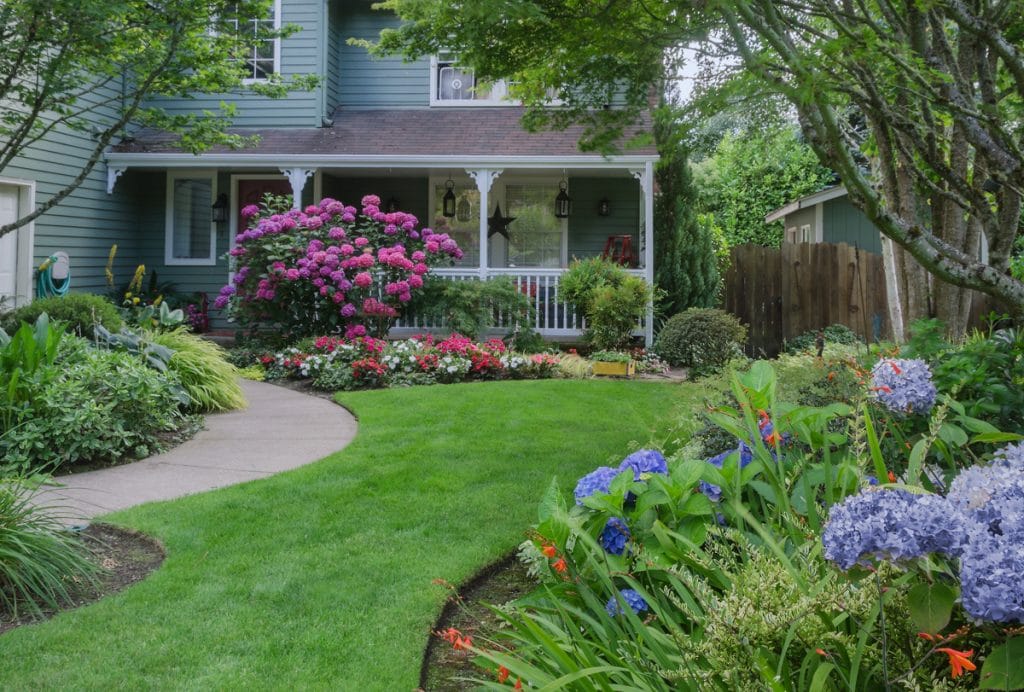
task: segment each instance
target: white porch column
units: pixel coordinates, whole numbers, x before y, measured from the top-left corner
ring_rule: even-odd
[[[280,170],[288,179],[292,190],[293,202],[293,209],[300,209],[302,202],[302,195],[307,179],[316,172],[312,169],[294,168],[281,168]]]
[[[488,244],[489,193],[494,181],[503,173],[502,169],[466,169],[466,173],[472,177],[476,183],[480,196],[479,239],[480,252],[479,257],[479,272],[481,280],[486,280],[489,250]]]
[[[653,288],[654,282],[654,228],[653,213],[654,209],[653,192],[653,162],[647,161],[642,169],[631,169],[631,173],[639,181],[643,197],[643,233],[641,237],[642,250],[644,261],[645,278]],[[653,341],[653,326],[654,316],[652,302],[647,309],[645,329],[645,344],[649,347]]]

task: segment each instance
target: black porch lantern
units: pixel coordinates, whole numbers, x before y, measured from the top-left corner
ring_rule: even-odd
[[[605,217],[610,215],[611,211],[610,202],[607,196],[605,196],[598,202],[597,212],[600,216]]]
[[[555,216],[558,218],[566,218],[570,216],[572,205],[572,201],[567,192],[567,182],[563,179],[559,184],[559,192],[555,199]]]
[[[390,196],[385,205],[385,213],[393,213],[399,211],[400,203],[394,196]]]
[[[451,218],[456,216],[456,197],[454,191],[455,185],[453,180],[449,178],[445,184],[446,188],[446,192],[442,199],[443,205],[442,213],[444,217]]]
[[[221,223],[227,221],[228,217],[228,211],[229,201],[226,193],[220,193],[211,208],[212,210],[212,221],[215,223]]]

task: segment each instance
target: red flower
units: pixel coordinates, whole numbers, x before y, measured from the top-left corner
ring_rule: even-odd
[[[554,545],[549,544],[542,547],[542,553],[548,558],[554,558],[557,553],[556,549]]]
[[[556,572],[563,573],[567,571],[567,566],[566,562],[564,558],[560,558],[556,561],[552,565]]]
[[[893,471],[889,470],[888,473],[888,478],[889,482],[894,483],[898,480],[897,479]]]
[[[974,654],[973,650],[961,651],[946,647],[934,649],[937,652],[942,652],[948,655],[951,668],[951,677],[955,679],[963,674],[964,670],[973,671],[976,669],[976,665],[968,659]]]
[[[504,683],[510,675],[510,671],[504,666],[500,665],[496,674],[497,680],[500,683]]]
[[[523,689],[521,681],[518,677],[514,686],[514,689],[518,690],[522,690]]]
[[[441,638],[454,645],[462,636],[462,632],[450,626],[448,629],[442,632],[438,631],[436,634]]]
[[[456,651],[463,650],[468,650],[472,645],[472,639],[470,636],[466,636],[457,639],[454,643],[453,646]]]

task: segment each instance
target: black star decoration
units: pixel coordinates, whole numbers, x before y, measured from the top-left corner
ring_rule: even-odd
[[[500,207],[498,203],[492,216],[488,218],[488,237],[498,234],[503,235],[509,241],[508,226],[514,221],[516,217],[503,217]]]

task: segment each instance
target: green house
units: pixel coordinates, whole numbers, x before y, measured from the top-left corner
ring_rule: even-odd
[[[845,187],[840,185],[826,188],[818,192],[799,198],[765,216],[765,223],[783,222],[784,242],[845,243],[876,254],[882,254],[881,236],[879,230],[867,218],[860,209],[856,208],[850,201]]]
[[[215,109],[222,99],[238,105],[234,132],[260,136],[258,145],[238,150],[215,148],[197,156],[182,150],[164,133],[136,128],[104,154],[103,161],[70,197],[32,223],[0,239],[0,295],[9,305],[31,300],[34,268],[55,250],[71,256],[72,290],[107,292],[104,270],[112,244],[118,245],[114,273],[122,284],[140,263],[183,292],[217,293],[232,272],[227,255],[240,228],[239,210],[269,192],[292,195],[297,207],[328,196],[353,205],[369,192],[457,238],[466,255],[457,266],[437,272],[454,280],[509,276],[538,303],[536,329],[548,337],[580,334],[581,322],[558,297],[559,278],[572,259],[601,255],[610,236],[628,236],[633,250],[628,270],[653,280],[653,145],[610,157],[578,150],[579,129],[527,134],[519,124],[523,108],[506,98],[502,82],[476,89],[473,72],[459,68],[447,54],[408,63],[399,58],[371,59],[363,48],[348,44],[348,38],[372,39],[399,20],[393,15],[372,9],[370,0],[276,0],[264,21],[298,26],[300,31],[269,43],[246,63],[255,82],[271,74],[320,76],[320,87],[275,100],[253,95],[205,95],[192,99],[157,99],[152,104],[180,113]],[[87,132],[54,132],[0,172],[0,223],[45,201],[77,174],[92,148]],[[487,219],[497,208],[514,218],[508,238],[488,234]],[[573,201],[568,218],[555,217],[554,200],[563,186]],[[441,199],[450,187],[457,196],[457,214],[449,218],[440,213]],[[215,327],[231,327],[221,316],[211,313]],[[114,116],[101,108],[97,119]]]

